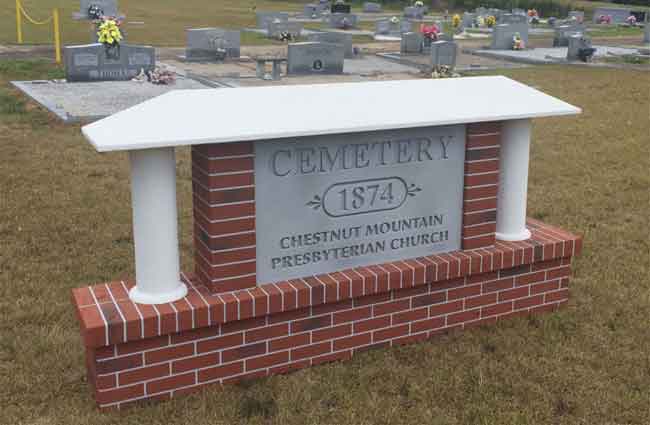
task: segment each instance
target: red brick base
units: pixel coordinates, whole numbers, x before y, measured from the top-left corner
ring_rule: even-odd
[[[555,228],[531,220],[532,239],[524,242],[498,243],[495,248],[453,253],[447,262],[438,262],[427,256],[405,262],[423,266],[403,269],[378,266],[373,276],[359,276],[343,285],[341,281],[324,282],[317,288],[299,280],[213,296],[192,277],[185,277],[191,292],[187,298],[171,304],[148,306],[131,303],[126,292],[132,284],[121,282],[76,289],[73,293],[87,352],[88,375],[99,407],[120,407],[137,400],[166,399],[199,389],[209,384],[226,383],[294,370],[331,361],[349,359],[357,352],[376,347],[386,347],[420,341],[445,332],[498,321],[513,316],[553,311],[567,302],[571,258],[580,251],[581,239]],[[468,258],[467,266],[459,259],[462,255]]]

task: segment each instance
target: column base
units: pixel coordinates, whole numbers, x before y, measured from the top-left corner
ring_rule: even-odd
[[[526,240],[531,238],[531,232],[526,228],[524,228],[523,231],[516,233],[504,233],[496,232],[495,235],[497,240],[508,241],[521,241]]]
[[[138,286],[133,287],[129,292],[129,297],[133,302],[141,304],[161,304],[173,302],[183,298],[187,295],[188,291],[186,284],[179,281],[177,286],[173,291],[152,294],[141,291]]]

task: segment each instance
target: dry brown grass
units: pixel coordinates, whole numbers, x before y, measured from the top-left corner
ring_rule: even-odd
[[[535,122],[529,202],[530,215],[585,235],[584,254],[576,263],[570,306],[557,314],[513,321],[406,347],[368,352],[347,363],[326,365],[241,386],[232,386],[161,404],[107,414],[96,411],[84,375],[83,351],[70,299],[70,288],[133,274],[128,172],[125,154],[97,154],[80,136],[79,127],[59,124],[30,103],[18,102],[6,84],[10,78],[39,78],[52,70],[46,63],[0,62],[0,423],[17,424],[334,424],[642,424],[650,422],[650,293],[648,245],[650,73],[578,67],[547,67],[507,71],[508,75],[584,108],[582,116],[539,120]],[[190,173],[188,150],[179,150],[179,197],[181,216],[183,267],[191,267]]]

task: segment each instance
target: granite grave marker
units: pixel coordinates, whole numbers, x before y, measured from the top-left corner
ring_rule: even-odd
[[[345,46],[338,44],[319,42],[301,42],[288,44],[288,53],[287,74],[293,75],[300,74],[339,74],[343,73],[345,50]]]

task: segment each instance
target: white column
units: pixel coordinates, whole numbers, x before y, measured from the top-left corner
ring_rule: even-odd
[[[184,297],[187,293],[187,287],[180,280],[176,194],[176,168],[174,148],[159,148],[155,149],[129,151],[131,174],[133,229],[135,252],[136,285],[128,294],[134,302],[145,304],[157,304],[175,301]]]
[[[529,239],[531,235],[530,231],[526,228],[526,212],[531,126],[530,118],[529,119],[513,120],[504,122],[502,129],[502,138],[500,152],[500,176],[498,197],[496,238],[505,241],[519,241]]]

